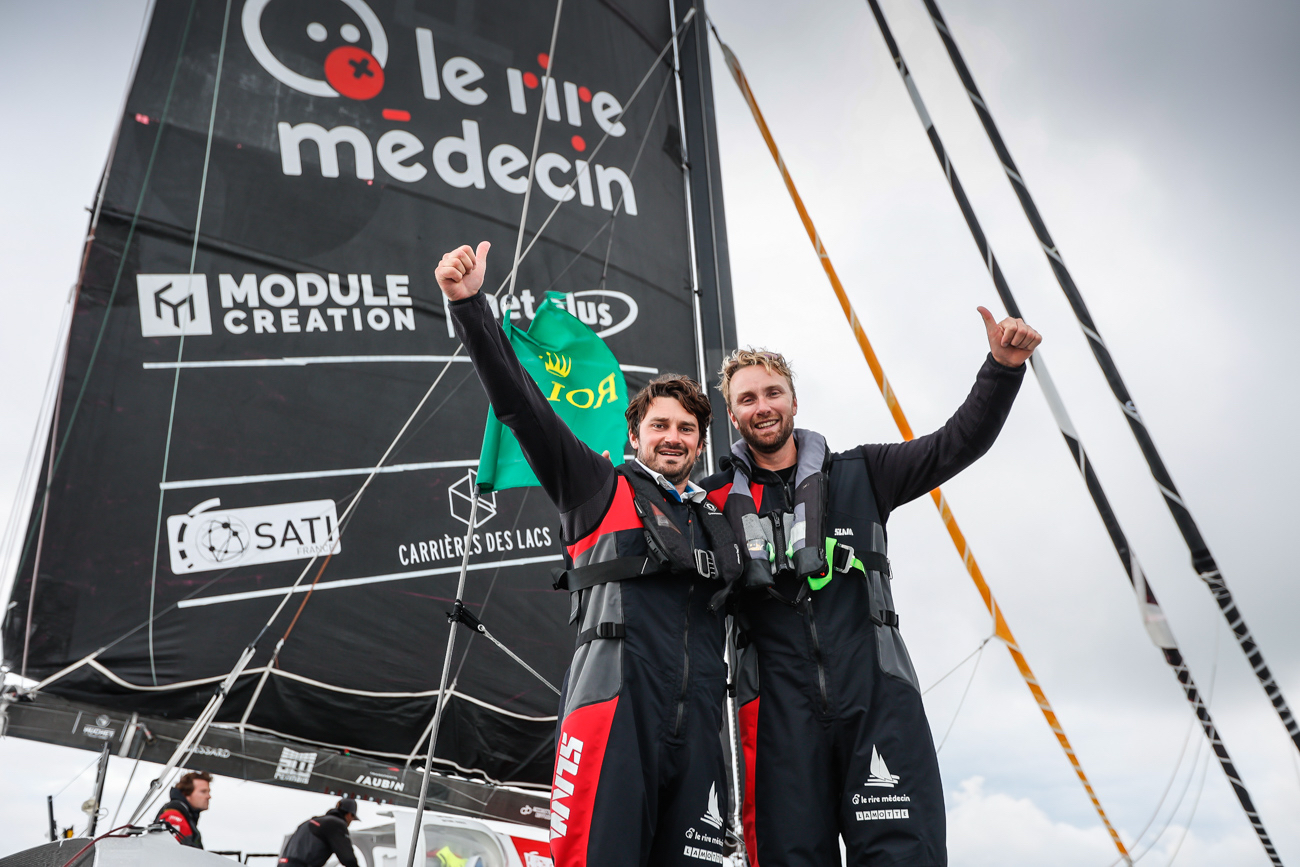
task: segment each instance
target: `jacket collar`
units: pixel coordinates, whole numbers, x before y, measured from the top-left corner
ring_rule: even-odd
[[[702,502],[706,497],[708,492],[688,479],[685,494],[679,493],[674,485],[662,474],[650,468],[638,458],[632,462],[658,484],[664,491],[669,493],[678,502]]]
[[[797,455],[795,482],[796,486],[810,476],[823,471],[828,453],[828,449],[825,438],[819,433],[804,429],[794,429],[793,434],[796,443]],[[752,478],[756,472],[762,471],[753,460],[749,446],[742,438],[732,443],[732,454],[747,478]]]

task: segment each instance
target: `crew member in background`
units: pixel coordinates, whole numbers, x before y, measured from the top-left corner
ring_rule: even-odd
[[[748,643],[739,674],[740,725],[746,770],[743,812],[750,863],[764,867],[816,867],[840,863],[839,837],[843,838],[849,865],[946,866],[945,811],[937,758],[914,670],[898,629],[891,593],[885,526],[891,511],[939,486],[982,456],[993,444],[1006,419],[1040,335],[1018,318],[998,322],[981,306],[990,351],[967,398],[941,429],[908,442],[868,445],[832,454],[821,434],[793,428],[797,405],[790,366],[779,353],[738,349],[724,363],[719,384],[732,422],[742,436],[720,472],[702,482],[714,504],[723,508],[745,550],[746,570],[737,608],[740,644]],[[1012,477],[1002,496],[1019,499],[1023,480]]]
[[[722,740],[726,682],[723,602],[732,583],[740,578],[740,550],[723,515],[688,478],[705,444],[712,409],[701,387],[688,377],[669,374],[655,378],[630,402],[625,416],[636,459],[616,467],[579,440],[561,420],[518,360],[480,291],[489,244],[484,241],[476,252],[466,245],[444,256],[435,272],[456,328],[499,419],[512,430],[545,492],[559,508],[568,569],[559,584],[571,592],[571,620],[577,627],[577,646],[564,684],[552,800],[551,849],[556,867],[668,867],[721,861],[727,788]]]
[[[209,808],[211,797],[210,783],[213,777],[207,772],[188,772],[182,776],[170,791],[170,801],[161,808],[154,821],[169,823],[180,844],[203,849],[201,834],[198,829],[199,814]]]
[[[357,804],[353,798],[343,798],[334,807],[321,816],[311,818],[299,825],[286,844],[278,863],[287,867],[322,867],[332,854],[336,856],[341,867],[359,867],[354,852],[348,828],[357,817]]]

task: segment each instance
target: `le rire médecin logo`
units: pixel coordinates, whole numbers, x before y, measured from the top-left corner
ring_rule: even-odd
[[[612,211],[622,198],[622,214],[637,216],[637,202],[631,178],[622,168],[592,164],[581,155],[595,144],[582,134],[589,121],[600,134],[622,137],[628,129],[619,119],[624,107],[612,93],[579,82],[551,79],[541,88],[550,60],[545,53],[536,56],[537,69],[484,67],[476,58],[455,55],[439,61],[436,34],[427,27],[395,30],[397,38],[412,40],[418,69],[391,69],[389,35],[376,13],[362,0],[296,4],[294,10],[271,8],[278,25],[270,43],[263,25],[269,7],[280,7],[287,0],[246,0],[240,21],[245,44],[264,70],[282,84],[313,97],[371,102],[386,125],[410,123],[413,112],[460,105],[478,108],[496,97],[508,99],[511,113],[532,117],[543,104],[547,120],[572,127],[569,155],[551,151],[538,156],[535,171],[537,187],[550,198],[563,202],[577,197],[581,205]],[[529,159],[524,149],[509,142],[484,144],[477,120],[462,119],[460,134],[440,138],[430,145],[401,125],[379,133],[375,140],[358,126],[345,123],[327,129],[316,122],[276,121],[282,171],[287,176],[303,176],[303,147],[309,143],[318,156],[321,177],[340,177],[339,150],[347,146],[356,178],[372,182],[376,163],[388,179],[404,184],[432,183],[434,175],[450,187],[486,189],[488,180],[501,189],[521,196],[526,190]],[[385,105],[385,83],[394,75],[419,77],[424,103],[416,105]],[[519,141],[531,140],[532,123],[519,123]],[[285,28],[285,16],[298,19]],[[355,108],[346,113],[350,119],[359,115]]]

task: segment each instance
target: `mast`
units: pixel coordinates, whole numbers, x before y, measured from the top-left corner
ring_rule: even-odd
[[[1300,727],[1264,659],[1196,523],[1177,488],[1107,347],[1010,153],[935,1],[923,0],[976,112],[988,135],[1003,168],[1042,247],[1053,272],[1124,415],[1166,504],[1188,548],[1193,568],[1213,595],[1240,647],[1296,747],[1300,751]]]
[[[713,415],[710,456],[728,454],[736,433],[728,421],[725,403],[716,389],[708,389],[709,380],[715,377],[724,357],[736,347],[735,318],[723,201],[721,174],[707,36],[702,26],[687,29],[678,42],[678,71],[680,78],[680,101],[693,243],[696,265],[696,288],[700,309],[704,385],[712,403]],[[705,16],[704,0],[678,3],[669,2],[674,14],[673,27],[677,28],[692,11]]]
[[[1082,785],[1123,861],[1131,866],[1132,860],[1118,833],[1111,823],[1051,705],[1013,635],[941,490],[937,488],[930,492],[942,520],[993,621],[995,635],[1004,642],[1015,664]],[[714,30],[732,74],[768,147],[850,327],[895,422],[905,441],[913,439],[914,434],[842,284],[771,134],[738,60]]]
[[[1182,687],[1241,806],[1272,862],[1280,867],[1281,862],[1250,796],[1221,739],[1182,656],[1165,616],[1121,527],[1048,370],[1042,352],[1036,352],[1029,361],[1060,431],[1113,544],[1135,594],[1145,628]],[[1000,298],[1011,317],[1023,318],[1020,310],[936,129],[932,122],[877,0],[868,0],[889,50],[951,187],[953,193]]]

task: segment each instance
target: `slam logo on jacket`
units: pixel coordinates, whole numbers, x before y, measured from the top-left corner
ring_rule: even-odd
[[[551,802],[551,824],[550,835],[552,840],[565,836],[568,832],[567,821],[570,817],[570,805],[564,802],[574,794],[576,778],[581,761],[583,742],[566,732],[562,736],[558,751]]]
[[[187,513],[167,517],[167,530],[172,572],[178,575],[251,565],[303,559],[340,552],[337,511],[334,500],[321,500],[233,509],[220,509],[221,501],[215,498],[200,503]]]

